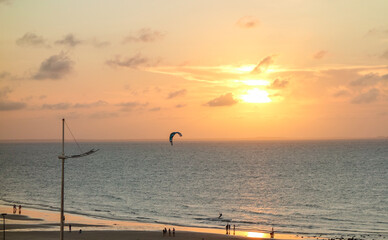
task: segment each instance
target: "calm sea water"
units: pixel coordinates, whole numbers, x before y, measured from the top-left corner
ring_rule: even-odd
[[[148,142],[80,143],[82,149],[99,148],[99,152],[84,158],[67,160],[65,167],[65,211],[102,218],[203,227],[222,228],[229,222],[239,230],[268,231],[274,226],[276,232],[299,234],[332,236],[347,235],[369,235],[374,238],[388,238],[388,140],[358,140],[354,141],[273,141],[251,142],[178,142],[172,147],[167,142]],[[21,203],[25,206],[56,211],[60,205],[60,176],[61,164],[57,157],[61,151],[61,143],[0,143],[0,200],[7,203]],[[79,149],[73,144],[66,143],[65,152],[69,155],[79,153]],[[218,220],[219,213],[224,215]]]

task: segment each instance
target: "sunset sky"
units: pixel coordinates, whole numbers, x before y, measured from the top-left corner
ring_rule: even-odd
[[[243,0],[144,0],[140,1],[42,0],[0,0],[0,139],[61,139],[61,119],[65,118],[74,135],[80,139],[167,139],[171,131],[182,131],[184,139],[272,139],[368,138],[388,135],[388,0],[370,0],[293,0],[285,1]]]

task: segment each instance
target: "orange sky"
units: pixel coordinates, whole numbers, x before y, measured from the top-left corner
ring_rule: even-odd
[[[308,0],[270,1],[253,0],[239,1],[220,0],[204,1],[200,0],[110,1],[47,1],[28,1],[0,0],[0,139],[59,139],[61,132],[61,118],[65,117],[77,139],[164,139],[173,131],[181,131],[185,139],[210,139],[289,138],[303,139],[320,138],[367,138],[388,135],[388,2],[384,0],[312,1]]]

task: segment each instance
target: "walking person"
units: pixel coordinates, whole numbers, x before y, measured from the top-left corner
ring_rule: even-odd
[[[13,214],[16,214],[17,208],[15,204],[13,206]]]
[[[235,225],[233,225],[233,235],[235,235]]]
[[[226,226],[226,234],[228,234],[228,223]]]
[[[274,238],[274,230],[272,226],[272,231],[270,233],[270,237],[271,239]]]
[[[175,228],[173,228],[173,237],[175,237]]]
[[[19,205],[19,216],[21,213],[22,206],[20,205]]]

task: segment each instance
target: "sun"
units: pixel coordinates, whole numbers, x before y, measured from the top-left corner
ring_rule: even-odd
[[[265,236],[265,234],[264,233],[254,232],[248,232],[247,235],[247,237],[254,238],[264,238]]]
[[[264,91],[266,90],[261,90],[257,88],[255,88],[246,91],[246,94],[240,95],[240,97],[244,102],[251,103],[266,103],[271,102],[271,100],[268,96],[268,92]]]

